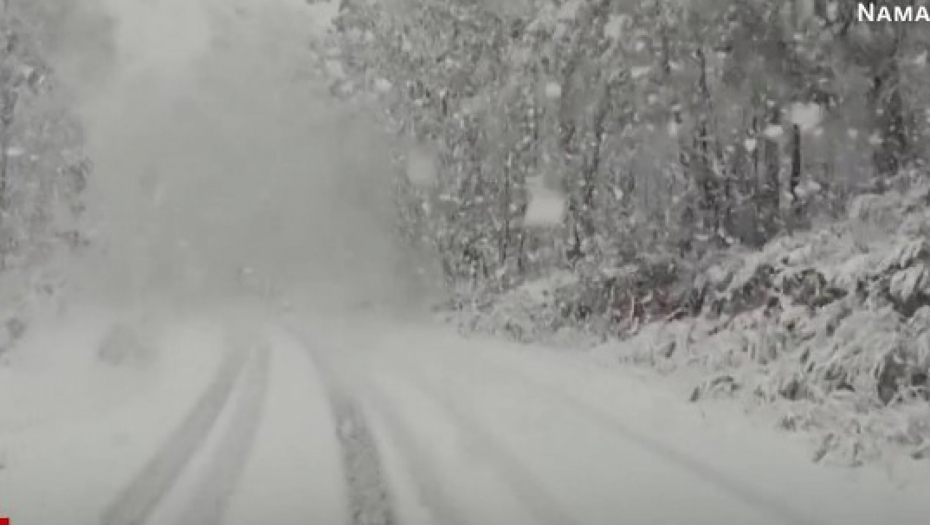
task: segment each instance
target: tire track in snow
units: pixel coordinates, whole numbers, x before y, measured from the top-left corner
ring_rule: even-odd
[[[484,457],[488,463],[511,489],[539,525],[580,525],[579,521],[570,515],[555,502],[554,498],[537,483],[535,475],[508,450],[506,446],[489,431],[475,416],[444,389],[432,382],[418,379],[405,374],[403,379],[439,405],[455,424],[459,433],[474,445],[477,454]]]
[[[443,485],[437,472],[430,466],[431,460],[423,457],[429,449],[409,429],[387,395],[373,387],[370,395],[366,397],[367,404],[377,413],[376,417],[381,423],[392,443],[398,450],[403,467],[410,473],[420,501],[429,511],[434,523],[445,525],[467,525],[462,517],[460,512],[453,508],[451,500],[443,489]]]
[[[635,430],[612,414],[568,394],[560,393],[564,403],[589,419],[664,461],[674,464],[698,478],[721,489],[732,497],[759,511],[787,524],[794,525],[824,525],[823,523],[801,513],[792,507],[777,499],[755,490],[712,465],[704,462]]]
[[[382,466],[373,437],[359,408],[354,401],[340,394],[333,393],[331,400],[336,420],[338,434],[343,450],[349,494],[352,525],[392,525],[396,523],[392,504],[383,473]]]
[[[199,482],[199,488],[191,499],[181,519],[186,523],[192,525],[220,525],[223,521],[227,505],[237,486],[250,456],[260,424],[268,389],[271,355],[271,349],[264,344],[257,349],[249,370],[243,379],[244,383],[238,393],[231,421],[221,437],[221,441],[212,455],[211,464]]]
[[[575,413],[580,414],[593,423],[660,459],[674,465],[707,483],[717,487],[734,498],[764,514],[786,524],[795,525],[824,525],[824,523],[806,515],[784,502],[752,488],[713,465],[702,461],[634,429],[615,415],[606,410],[593,405],[555,385],[551,385],[519,369],[470,354],[469,358],[482,362],[480,370],[486,379],[490,370],[502,382],[509,384],[516,378],[527,388],[554,402],[561,404]],[[475,370],[479,370],[474,364],[459,360],[461,366],[470,366]]]
[[[396,513],[384,473],[384,469],[373,434],[368,425],[358,400],[352,397],[326,358],[307,344],[306,339],[291,331],[296,339],[304,342],[303,346],[319,372],[320,378],[326,391],[334,420],[338,438],[343,454],[343,462],[349,498],[350,525],[397,525]]]
[[[141,525],[145,522],[171,487],[181,475],[185,467],[200,449],[223,409],[227,405],[234,386],[241,376],[249,354],[245,347],[234,347],[226,355],[213,380],[181,423],[139,473],[120,491],[115,499],[103,512],[100,521],[101,525]]]

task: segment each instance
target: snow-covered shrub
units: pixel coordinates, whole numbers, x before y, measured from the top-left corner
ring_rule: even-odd
[[[813,231],[777,238],[756,252],[738,248],[701,264],[700,270],[680,268],[672,272],[657,260],[616,270],[568,271],[527,283],[505,294],[485,296],[480,312],[462,312],[457,318],[471,320],[466,328],[500,334],[521,341],[563,342],[565,333],[587,334],[586,344],[609,336],[612,340],[600,346],[599,354],[671,372],[687,367],[702,370],[708,375],[694,389],[692,400],[714,395],[743,395],[751,401],[785,407],[784,427],[823,430],[826,434],[822,456],[857,464],[890,444],[905,446],[915,455],[930,442],[924,408],[930,399],[930,250],[921,233],[930,221],[924,207],[910,204],[923,198],[922,187],[861,200],[849,220],[825,225]],[[649,315],[647,296],[661,287],[669,290],[662,308]],[[860,237],[864,221],[886,233]],[[636,323],[611,322],[628,320],[633,311]]]
[[[521,342],[553,341],[559,333],[564,335],[565,331],[580,332],[577,326],[563,315],[564,306],[560,301],[558,291],[576,281],[576,277],[566,272],[562,272],[515,288],[500,295],[486,295],[484,301],[474,301],[474,294],[465,294],[472,299],[459,305],[454,320],[464,333],[485,333],[498,335]]]

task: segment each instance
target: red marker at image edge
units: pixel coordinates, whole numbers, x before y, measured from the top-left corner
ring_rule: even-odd
[[[0,517],[0,525],[11,525],[11,522],[9,517],[1,516]]]

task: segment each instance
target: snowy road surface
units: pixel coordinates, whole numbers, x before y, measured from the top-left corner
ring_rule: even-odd
[[[5,417],[0,436],[6,463],[0,473],[0,512],[14,516],[14,523],[221,525],[256,523],[515,525],[629,524],[925,524],[930,507],[927,481],[897,488],[885,472],[832,470],[811,464],[802,447],[787,436],[748,423],[740,414],[704,413],[671,390],[629,372],[600,369],[581,357],[460,337],[445,328],[372,319],[341,322],[293,318],[244,325],[241,316],[233,322],[199,321],[171,329],[163,344],[173,344],[141,393],[128,400],[73,405],[74,417],[24,423],[15,429]]]

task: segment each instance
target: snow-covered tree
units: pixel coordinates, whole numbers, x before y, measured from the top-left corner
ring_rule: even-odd
[[[399,167],[403,225],[437,250],[452,281],[463,278],[505,288],[548,268],[621,267],[653,257],[676,260],[681,268],[733,243],[758,247],[778,235],[800,229],[818,214],[835,214],[850,197],[921,163],[920,143],[927,124],[912,117],[927,95],[906,79],[925,79],[922,35],[904,25],[855,23],[854,2],[815,0],[737,2],[654,0],[620,3],[597,0],[540,0],[501,5],[492,1],[345,0],[337,23],[331,60],[339,65],[339,89],[374,102],[385,123],[403,138],[398,166],[406,165],[409,152],[430,150],[435,178],[428,185]],[[565,212],[540,214],[532,198],[548,199],[545,209]],[[542,214],[557,224],[539,225]]]
[[[4,313],[18,319],[33,293],[51,291],[58,278],[46,275],[47,264],[56,256],[80,247],[84,242],[78,223],[83,210],[82,197],[92,165],[82,152],[82,130],[69,106],[69,100],[60,90],[53,71],[43,52],[47,20],[43,9],[51,5],[47,2],[25,2],[5,1],[0,21],[0,290],[4,295]]]

